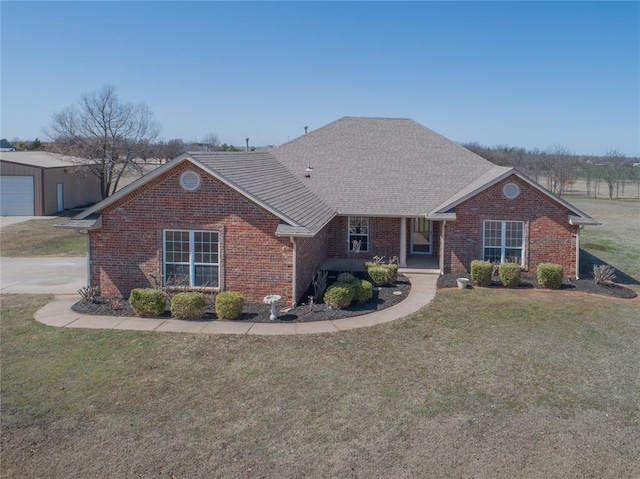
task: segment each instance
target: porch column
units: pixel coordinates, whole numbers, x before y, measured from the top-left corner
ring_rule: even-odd
[[[400,219],[400,248],[399,267],[407,267],[406,259],[407,261],[406,234],[407,234],[406,229],[406,218],[402,217]]]

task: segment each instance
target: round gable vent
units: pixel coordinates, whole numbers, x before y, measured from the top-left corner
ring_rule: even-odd
[[[503,193],[505,197],[509,199],[513,199],[517,198],[520,194],[520,190],[519,186],[515,183],[508,183],[504,185],[503,189]]]
[[[182,188],[188,191],[193,191],[199,188],[201,182],[201,178],[199,174],[194,171],[189,170],[182,173],[180,177],[180,184]]]

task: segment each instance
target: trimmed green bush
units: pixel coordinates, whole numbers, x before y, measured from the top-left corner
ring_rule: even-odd
[[[352,283],[336,283],[329,287],[326,291],[323,298],[325,303],[335,309],[341,309],[349,306],[354,299],[356,288]]]
[[[359,303],[365,303],[372,299],[373,295],[373,287],[372,283],[366,280],[356,280],[355,284],[356,288],[354,300]]]
[[[183,292],[175,295],[171,301],[171,316],[178,319],[198,319],[203,317],[205,313],[206,302],[206,298],[204,294],[199,292]]]
[[[476,260],[471,261],[471,277],[472,281],[475,286],[485,287],[490,285],[492,281],[493,267],[492,263],[488,261]]]
[[[388,283],[390,279],[389,272],[387,269],[379,265],[375,265],[377,266],[372,266],[367,269],[367,275],[373,285],[379,286],[384,285]]]
[[[390,282],[391,284],[395,284],[397,280],[397,278],[399,267],[397,264],[387,264],[385,266],[389,272],[390,276]]]
[[[562,265],[553,263],[540,263],[537,268],[537,280],[540,287],[552,289],[558,289],[562,286],[563,278],[563,269]]]
[[[353,283],[357,281],[357,279],[353,274],[345,272],[338,274],[337,281],[339,283]]]
[[[515,288],[520,284],[521,280],[521,268],[519,264],[513,263],[502,263],[499,267],[499,276],[502,283],[505,287],[510,288]]]
[[[238,318],[242,314],[245,298],[241,293],[229,291],[230,292],[221,292],[216,296],[215,309],[218,319],[230,319],[230,320]]]
[[[159,316],[164,313],[166,304],[166,298],[164,292],[160,290],[148,288],[144,289],[140,288],[136,288],[131,291],[129,298],[130,305],[138,316]]]

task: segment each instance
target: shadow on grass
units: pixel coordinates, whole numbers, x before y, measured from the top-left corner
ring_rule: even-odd
[[[615,279],[615,283],[627,285],[640,285],[640,281],[632,277],[610,264],[585,250],[581,249],[580,252],[580,278],[593,278],[593,267],[596,265],[608,265],[614,268],[616,278]]]

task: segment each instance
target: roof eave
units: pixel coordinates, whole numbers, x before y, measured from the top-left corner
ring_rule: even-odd
[[[101,215],[96,218],[90,219],[79,219],[73,218],[69,220],[64,223],[54,225],[55,227],[67,229],[84,230],[88,231],[100,229],[102,226],[102,217]]]
[[[602,222],[590,217],[583,217],[569,214],[568,218],[571,225],[584,226],[593,226],[602,225]]]

